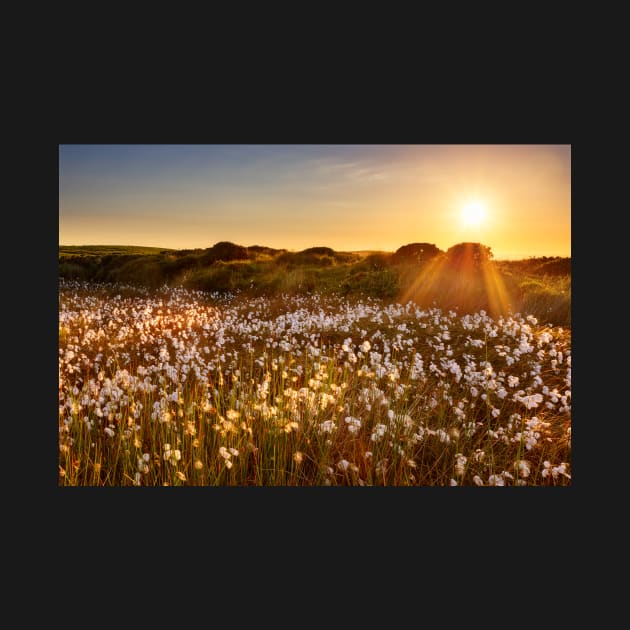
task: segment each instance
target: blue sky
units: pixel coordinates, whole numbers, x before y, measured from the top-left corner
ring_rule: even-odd
[[[338,250],[376,249],[392,251],[409,242],[431,242],[443,249],[469,239],[491,246],[496,258],[536,255],[570,255],[570,145],[59,145],[59,244],[141,245],[178,248],[208,247],[224,239],[246,246],[256,244],[297,250],[323,244]],[[484,220],[473,226],[461,220],[462,207],[474,200],[485,205]]]

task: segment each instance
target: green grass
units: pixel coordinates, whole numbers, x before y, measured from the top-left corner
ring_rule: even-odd
[[[68,258],[79,257],[98,257],[110,255],[155,255],[170,251],[177,251],[166,248],[158,247],[132,246],[126,245],[119,246],[117,245],[89,245],[75,246],[59,245],[59,256],[60,260]]]
[[[414,260],[408,256],[386,252],[338,252],[326,247],[314,247],[298,252],[255,246],[248,248],[222,241],[209,248],[193,250],[168,250],[157,248],[94,246],[83,248],[60,247],[59,274],[63,279],[121,283],[154,288],[166,286],[255,297],[281,294],[298,295],[320,294],[378,298],[395,301],[413,300],[422,307],[437,306],[462,312],[485,310],[495,317],[515,313],[530,314],[549,324],[571,326],[571,259],[554,257],[535,258],[519,261],[489,261],[470,268],[449,264],[448,253],[441,252],[424,260]]]

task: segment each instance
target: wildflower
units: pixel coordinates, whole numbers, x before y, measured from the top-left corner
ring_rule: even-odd
[[[297,465],[301,464],[303,460],[303,453],[299,451],[296,451],[293,455],[293,459]]]
[[[559,474],[564,476],[570,479],[570,475],[566,472],[566,466],[568,466],[564,463],[562,463],[558,466],[553,468],[552,470],[552,474],[554,474],[554,477],[558,475]]]
[[[444,430],[440,429],[436,430],[436,434],[441,442],[446,443],[450,443],[450,436]]]
[[[457,486],[458,484],[456,480],[451,478],[450,481],[450,486]]]
[[[319,425],[319,432],[322,433],[331,433],[336,429],[336,425],[332,420],[328,420],[326,421],[325,421]]]
[[[201,470],[203,467],[204,466],[202,461],[198,459],[196,459],[194,463],[194,468],[197,470]]]
[[[112,428],[108,427],[107,426],[104,430],[105,434],[109,436],[110,437],[114,437],[115,433],[115,432]]]
[[[466,465],[468,458],[460,453],[456,453],[456,460],[455,471],[456,475],[461,476],[464,474]]]
[[[371,349],[371,345],[369,341],[367,340],[365,340],[360,346],[361,351],[365,353],[366,353]]]
[[[477,475],[476,474],[473,478],[473,482],[478,486],[482,486],[483,484],[483,482],[481,478]]]
[[[361,421],[358,419],[351,416],[345,417],[345,421],[348,426],[348,431],[352,433],[356,433],[359,429],[361,426]]]
[[[553,466],[547,459],[543,463],[544,468],[541,474],[545,478],[550,475],[555,479],[560,475],[562,475],[570,479],[571,477],[566,471],[567,464],[562,463],[558,466]]]
[[[531,450],[537,443],[537,439],[534,434],[533,436],[530,432],[525,441],[525,446],[527,450]]]
[[[375,442],[381,439],[387,430],[387,426],[379,423],[375,425],[373,433],[371,435],[371,441]]]
[[[350,464],[347,460],[343,459],[338,462],[337,466],[340,470],[345,471],[347,470]]]
[[[183,472],[179,471],[177,471],[176,474],[178,478],[182,481],[186,481],[186,476]]]
[[[526,460],[516,460],[514,463],[514,467],[517,471],[520,477],[524,478],[528,477],[531,471],[530,463]]]
[[[536,408],[543,400],[543,396],[539,393],[518,397],[516,398],[525,405],[527,409]]]

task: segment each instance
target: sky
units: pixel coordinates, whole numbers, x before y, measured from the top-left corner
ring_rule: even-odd
[[[406,243],[432,243],[443,250],[462,242],[478,242],[490,247],[495,259],[521,259],[533,256],[571,256],[571,145],[458,145],[454,144],[434,145],[260,145],[103,145],[59,145],[59,245],[135,245],[179,249],[207,248],[222,240],[245,246],[259,245],[296,251],[315,246],[327,246],[339,251],[375,250],[394,251]]]

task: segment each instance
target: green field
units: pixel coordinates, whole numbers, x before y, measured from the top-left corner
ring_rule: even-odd
[[[174,251],[167,248],[121,245],[83,245],[79,246],[59,245],[59,260],[63,260],[75,257],[97,257],[109,255],[153,255],[168,251]]]
[[[106,283],[120,283],[150,288],[177,287],[227,295],[240,295],[248,298],[279,295],[322,295],[352,297],[370,297],[403,303],[411,299],[421,306],[434,306],[466,312],[485,310],[493,316],[521,313],[533,315],[546,323],[569,326],[571,321],[571,258],[541,257],[517,261],[494,261],[490,249],[478,243],[462,243],[443,251],[429,243],[414,243],[403,246],[395,252],[339,252],[327,247],[313,247],[298,252],[255,245],[247,247],[228,242],[221,242],[204,249],[174,250],[125,246],[59,247],[59,274],[62,279]]]

